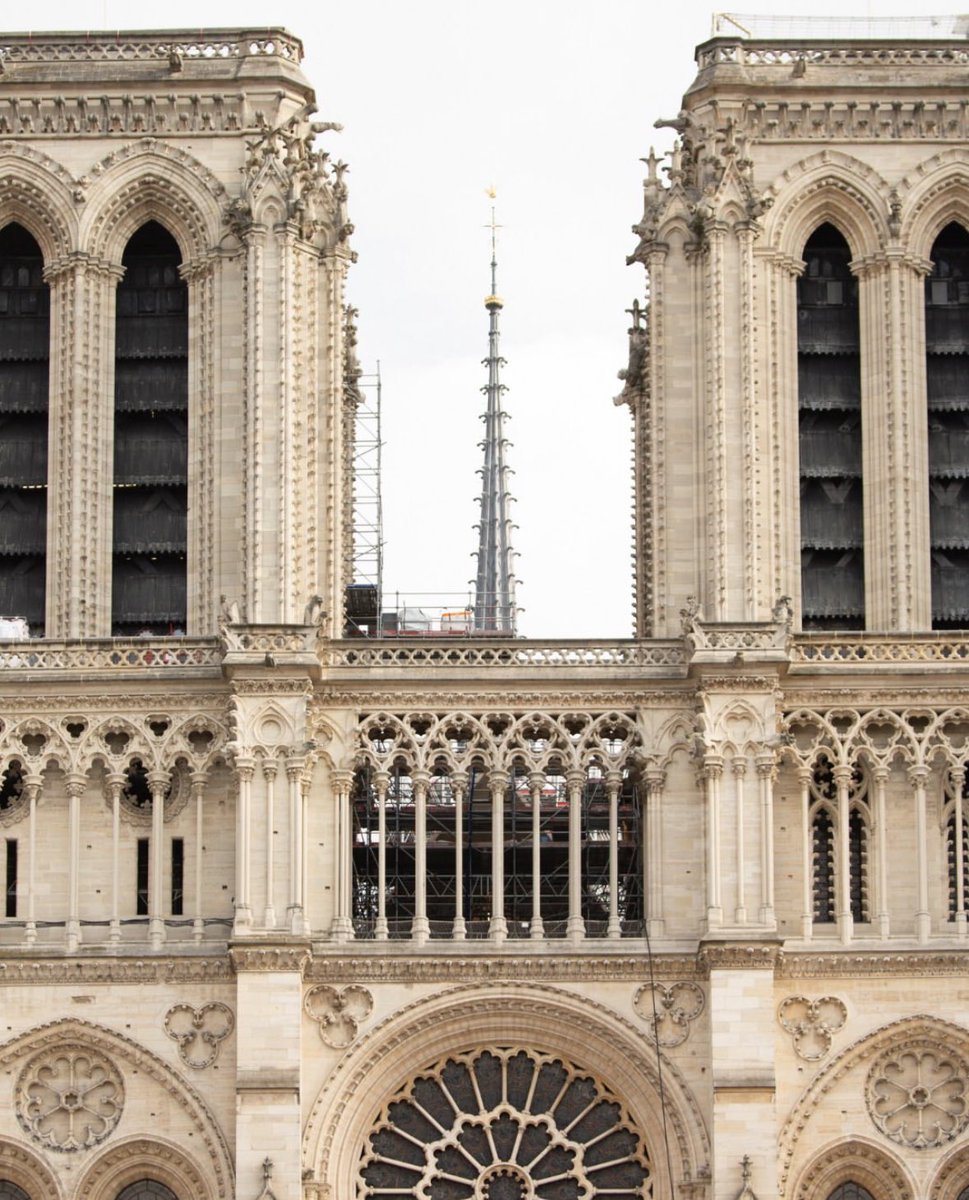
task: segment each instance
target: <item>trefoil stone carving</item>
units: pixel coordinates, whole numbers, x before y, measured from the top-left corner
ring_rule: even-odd
[[[652,1027],[653,1038],[660,1047],[673,1048],[685,1042],[689,1034],[692,1021],[704,1010],[705,998],[702,989],[692,982],[678,982],[670,985],[659,983],[642,985],[633,996],[633,1006],[636,1013]]]
[[[61,1050],[45,1050],[29,1059],[21,1071],[15,1090],[15,1106],[19,1123],[34,1141],[55,1150],[73,1152],[93,1147],[108,1137],[119,1121],[124,1103],[124,1088],[120,1074],[107,1057],[95,1051],[74,1047]]]
[[[324,984],[311,988],[305,996],[304,1005],[307,1014],[319,1025],[321,1039],[333,1048],[343,1049],[351,1045],[357,1035],[359,1024],[370,1016],[373,1008],[372,994],[366,989],[355,984],[340,988]]]
[[[843,1028],[847,1020],[847,1009],[839,998],[832,996],[824,996],[814,1000],[800,995],[793,995],[784,1000],[778,1009],[778,1022],[792,1036],[795,1053],[807,1062],[817,1062],[827,1054],[832,1044],[832,1035]]]
[[[232,1011],[225,1005],[219,1002],[210,1002],[197,1009],[187,1004],[178,1004],[169,1009],[164,1018],[164,1032],[177,1043],[179,1056],[186,1065],[194,1069],[205,1069],[217,1059],[221,1044],[234,1030],[234,1017]]]

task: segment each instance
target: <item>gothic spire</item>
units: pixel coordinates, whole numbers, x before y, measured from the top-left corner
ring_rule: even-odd
[[[501,398],[505,389],[500,380],[500,367],[505,363],[499,353],[499,315],[504,303],[497,293],[496,275],[497,269],[495,207],[491,206],[491,291],[484,301],[489,314],[488,357],[484,362],[488,369],[488,382],[482,389],[486,397],[486,409],[482,417],[484,424],[482,483],[474,608],[474,632],[516,635],[517,611],[515,597],[514,552],[511,546],[512,524],[510,506],[513,499],[508,489],[506,455],[509,444],[504,437],[503,424],[506,414],[502,411]],[[496,191],[491,187],[487,192],[494,201]]]

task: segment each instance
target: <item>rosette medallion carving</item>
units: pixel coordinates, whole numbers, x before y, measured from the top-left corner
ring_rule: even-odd
[[[120,1119],[124,1102],[124,1088],[120,1074],[108,1058],[96,1051],[72,1047],[60,1050],[46,1050],[30,1058],[21,1071],[15,1090],[15,1103],[18,1120],[29,1136],[41,1144],[56,1150],[72,1152],[93,1147],[109,1136]]]
[[[929,1042],[917,1042],[893,1049],[880,1056],[869,1071],[866,1084],[866,1101],[873,1123],[890,1140],[913,1149],[930,1149],[951,1141],[963,1131],[969,1121],[969,1065],[961,1055]]]

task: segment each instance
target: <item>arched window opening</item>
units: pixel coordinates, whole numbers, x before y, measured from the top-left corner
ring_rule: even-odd
[[[867,825],[863,816],[856,808],[849,813],[849,896],[851,913],[854,923],[869,922],[868,871],[868,834]]]
[[[949,920],[964,918],[969,900],[969,772],[964,768],[959,772],[950,774],[947,779],[946,790],[949,798],[945,818],[945,845],[947,872],[947,909]]]
[[[116,1200],[178,1200],[176,1194],[164,1184],[152,1179],[142,1179],[127,1186],[118,1193]]]
[[[10,1180],[0,1179],[0,1200],[30,1200],[29,1195],[21,1188]]]
[[[932,624],[935,629],[969,628],[969,232],[953,222],[944,228],[932,246],[933,273],[926,279],[926,372],[928,415],[930,537],[932,580]]]
[[[858,295],[857,284],[849,268],[851,254],[845,238],[830,224],[823,224],[812,234],[803,251],[807,267],[798,281],[798,392],[800,475],[801,589],[802,626],[806,629],[855,629],[864,627],[864,577],[862,464]]]
[[[847,1181],[837,1186],[830,1194],[827,1200],[874,1200],[874,1197],[862,1186],[852,1181]]]
[[[50,310],[49,289],[43,278],[43,258],[38,244],[24,228],[12,223],[0,230],[0,618],[22,618],[33,636],[43,636],[45,624],[48,425]]]
[[[186,620],[188,323],[186,286],[179,273],[181,258],[175,239],[156,222],[149,222],[130,238],[122,260],[125,272],[117,293],[115,385],[112,631],[116,636],[184,634]]]
[[[456,781],[443,766],[429,777],[425,802],[426,915],[432,937],[451,938],[458,921],[467,937],[487,937],[496,908],[493,889],[496,876],[492,785],[486,768],[479,764]],[[543,937],[566,936],[570,907],[570,800],[564,768],[553,763],[539,776],[517,765],[510,771],[503,791],[502,912],[510,939],[534,936],[540,919]],[[353,795],[353,923],[358,936],[410,937],[416,910],[416,852],[419,833],[415,781],[405,767],[395,767],[383,787],[384,845],[381,867],[380,811],[381,795],[374,772],[365,767],[356,774]],[[613,845],[610,789],[602,769],[588,767],[579,802],[580,910],[588,937],[641,934],[643,920],[641,801],[638,786],[628,771],[623,774],[615,801],[615,849]]]
[[[822,808],[815,813],[811,826],[812,833],[813,895],[813,919],[815,923],[828,924],[835,922],[834,842],[833,823],[830,815],[826,809]]]

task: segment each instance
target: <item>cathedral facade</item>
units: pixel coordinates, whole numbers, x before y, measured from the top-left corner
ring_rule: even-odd
[[[344,296],[352,230],[332,123],[318,122],[297,39],[283,31],[5,36],[0,49],[0,640],[0,1090],[0,1200],[739,1200],[963,1200],[969,1193],[969,791],[969,114],[965,39],[766,39],[728,28],[700,47],[668,160],[649,159],[633,260],[645,268],[647,303],[634,305],[621,396],[634,430],[636,630],[629,640],[560,643],[495,636],[352,637],[342,618],[352,569],[354,415],[360,399],[352,317]]]

